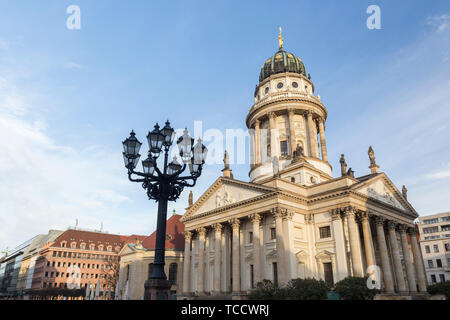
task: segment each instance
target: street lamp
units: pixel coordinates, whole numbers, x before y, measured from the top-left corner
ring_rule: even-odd
[[[124,150],[123,154],[125,166],[128,170],[129,181],[141,183],[149,198],[158,201],[158,211],[154,265],[152,273],[146,282],[144,299],[161,300],[168,299],[170,284],[164,272],[167,206],[168,201],[176,201],[185,187],[193,187],[200,175],[207,155],[207,149],[202,143],[200,138],[194,146],[194,139],[190,137],[187,128],[177,142],[182,164],[174,157],[173,161],[168,163],[169,150],[175,138],[175,131],[167,120],[162,130],[157,123],[152,131],[147,134],[149,150],[147,159],[142,161],[143,172],[135,171],[141,155],[139,153],[142,144],[135,136],[134,130],[123,143]],[[157,160],[162,152],[164,152],[164,163],[162,169],[158,168]],[[189,167],[189,175],[182,176],[180,175]]]

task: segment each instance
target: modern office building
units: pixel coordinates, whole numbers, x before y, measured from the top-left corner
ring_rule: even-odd
[[[420,245],[424,261],[427,279],[429,284],[450,281],[450,212],[436,214],[425,216],[419,218]]]

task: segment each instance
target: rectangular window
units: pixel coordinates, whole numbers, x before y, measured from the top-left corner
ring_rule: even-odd
[[[433,268],[434,266],[433,265],[433,261],[432,260],[428,260],[428,266],[429,268]]]
[[[251,288],[253,289],[255,288],[254,279],[254,266],[252,265],[250,265],[250,272]]]
[[[425,247],[425,251],[426,253],[430,253],[430,248],[427,244]]]
[[[445,251],[450,251],[450,243],[445,243],[444,247],[445,245]]]
[[[423,233],[432,233],[439,232],[439,227],[437,226],[433,227],[431,227],[423,228]]]
[[[331,231],[330,226],[325,226],[327,227],[320,227],[319,230],[320,238],[322,239],[326,238],[330,238],[331,236]]]
[[[277,239],[276,238],[276,228],[270,228],[270,230],[271,240]]]
[[[275,286],[278,287],[278,278],[277,263],[275,262],[272,263],[273,269],[273,280],[275,281],[273,281]]]
[[[441,221],[443,222],[450,221],[450,216],[445,216],[447,217],[441,217]]]
[[[439,219],[437,218],[434,218],[430,219],[426,219],[422,222],[425,224],[431,224],[438,223]]]
[[[435,275],[431,275],[431,279],[432,283],[436,283],[436,276]]]
[[[436,259],[437,267],[442,267],[442,263],[441,259]]]
[[[450,258],[447,258],[447,266],[450,267]]]
[[[433,245],[434,251],[435,253],[439,252],[439,250],[438,245],[434,244],[436,245]]]
[[[252,244],[253,242],[253,232],[249,232],[249,244]]]
[[[445,282],[445,275],[443,274],[439,274],[440,280],[440,282]]]
[[[444,225],[446,226],[441,226],[441,231],[450,231],[450,225]]]
[[[288,156],[288,150],[287,141],[280,141],[280,147],[281,155],[284,156]]]

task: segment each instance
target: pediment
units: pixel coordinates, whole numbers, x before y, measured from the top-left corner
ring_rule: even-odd
[[[383,174],[375,178],[369,180],[361,184],[357,184],[357,187],[353,190],[368,197],[379,201],[403,211],[416,212],[409,203],[403,197],[399,191],[386,176]]]
[[[210,188],[188,209],[182,220],[186,218],[202,214],[217,209],[225,208],[236,203],[254,198],[274,191],[274,188],[227,178],[223,178],[221,177],[212,184]]]

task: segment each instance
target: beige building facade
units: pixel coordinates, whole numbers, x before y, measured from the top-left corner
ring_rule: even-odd
[[[420,242],[425,268],[427,279],[429,284],[433,284],[448,281],[450,281],[450,212],[446,212],[438,214],[425,216],[419,218]]]
[[[342,155],[340,175],[334,179],[328,159],[325,132],[325,126],[328,113],[319,96],[314,95],[314,85],[300,58],[284,50],[280,35],[280,48],[262,67],[253,105],[246,118],[246,124],[250,132],[251,155],[250,182],[233,179],[226,155],[223,173],[187,211],[181,220],[185,226],[185,244],[183,274],[183,292],[186,296],[199,295],[232,295],[236,297],[246,295],[260,280],[269,279],[280,285],[285,284],[291,279],[312,277],[325,280],[331,287],[337,282],[349,276],[362,276],[370,274],[381,283],[382,290],[389,294],[407,294],[427,291],[423,264],[413,222],[419,215],[406,199],[406,191],[400,192],[385,173],[379,172],[373,149],[369,149],[369,169],[366,175],[356,177]]]

